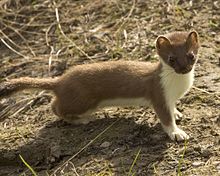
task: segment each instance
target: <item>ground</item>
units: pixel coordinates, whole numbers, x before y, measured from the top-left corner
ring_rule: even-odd
[[[220,48],[220,2],[212,0],[192,1],[186,1],[132,0],[89,0],[73,1],[67,0],[59,1],[39,0],[35,1],[25,0],[13,1],[5,0],[0,2],[0,31],[1,35],[0,50],[0,79],[2,80],[25,76],[40,77],[59,76],[71,66],[95,62],[103,62],[107,60],[125,60],[156,61],[158,57],[155,50],[155,41],[157,36],[173,31],[196,29],[200,36],[201,45],[198,62],[196,66],[194,86],[187,95],[177,103],[177,107],[185,115],[177,124],[191,136],[190,140],[186,142],[174,142],[170,140],[163,130],[153,110],[144,107],[110,108],[101,110],[96,113],[98,120],[85,125],[70,125],[58,119],[52,112],[50,106],[53,96],[51,92],[39,90],[26,90],[0,101],[0,176],[32,175],[29,168],[22,161],[19,155],[24,159],[39,176],[50,175],[123,175],[161,175],[165,176],[178,175],[220,175]]]

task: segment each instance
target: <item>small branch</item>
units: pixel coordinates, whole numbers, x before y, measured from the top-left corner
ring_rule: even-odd
[[[51,47],[50,46],[48,36],[48,35],[50,31],[53,26],[54,25],[56,24],[51,24],[48,28],[45,33],[45,38],[47,46]]]
[[[38,98],[46,91],[41,91],[38,95],[28,102],[21,108],[19,109],[10,116],[13,117],[15,116],[26,108],[33,103],[36,99],[37,98]]]
[[[131,8],[127,16],[126,17],[122,17],[122,21],[123,21],[119,28],[118,29],[115,33],[119,32],[120,30],[121,32],[121,29],[126,23],[131,16],[135,8],[136,2],[136,0],[133,0],[133,3]]]
[[[133,3],[131,8],[129,12],[125,18],[125,16],[121,18],[120,22],[117,24],[115,25],[118,25],[122,20],[122,23],[121,24],[115,32],[114,34],[116,37],[117,42],[117,46],[118,48],[120,44],[119,39],[120,41],[119,37],[120,38],[119,36],[123,30],[125,24],[127,23],[127,22],[131,16],[135,8],[136,2],[136,0],[133,0]],[[127,34],[127,32],[125,35],[125,31],[124,33],[125,39]],[[125,43],[124,43],[122,47],[124,47]],[[125,30],[126,31],[125,29],[124,32]]]
[[[46,43],[49,48],[50,46],[51,52],[50,50],[50,55],[48,61],[48,75],[50,76],[51,69],[51,65],[53,57],[54,51],[54,47],[50,45],[48,37],[48,34],[54,24],[51,24],[46,31],[45,36]]]
[[[5,40],[1,38],[2,43],[6,45],[6,47],[7,47],[15,53],[19,55],[20,56],[21,56],[26,59],[29,58],[25,56],[11,47],[8,43],[7,45],[7,41],[6,43]]]
[[[7,40],[18,48],[22,48],[19,46],[12,40],[11,40],[1,29],[0,32],[3,36],[5,38],[1,38],[3,39],[6,38]]]
[[[206,90],[196,87],[197,86],[192,86],[193,89],[194,87],[194,89],[207,94],[216,96],[219,100],[220,98],[218,95],[220,94],[219,92],[214,92],[214,93],[206,91]]]
[[[72,165],[73,169],[72,168],[73,172],[77,175],[75,176],[80,176],[77,172],[75,165],[71,162],[68,163],[71,165]]]
[[[59,14],[58,9],[57,7],[55,8],[56,18],[58,26],[59,29],[64,38],[67,40],[78,50],[85,56],[90,60],[94,62],[94,60],[89,56],[88,55],[88,54],[83,51],[80,47],[75,44],[75,42],[74,42],[68,37],[66,35],[62,29],[60,22]]]
[[[25,43],[27,47],[35,58],[36,54],[35,53],[33,50],[29,45],[28,42],[23,35],[22,36],[18,29],[16,29],[9,25],[7,25],[3,22],[2,21],[3,25],[5,25],[6,28],[9,28],[15,32]],[[4,36],[6,38],[12,43],[19,48],[21,47],[19,46],[14,42],[1,30],[0,31]]]
[[[0,6],[2,9],[2,6],[6,4],[9,0],[1,0],[0,2]]]
[[[50,76],[51,71],[51,67],[53,56],[54,51],[54,47],[52,46],[50,46],[51,50],[50,55],[48,61],[48,73],[50,77],[51,75]]]

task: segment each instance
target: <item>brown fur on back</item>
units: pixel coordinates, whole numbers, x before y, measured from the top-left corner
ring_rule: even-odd
[[[150,98],[152,94],[154,87],[153,87],[155,78],[158,74],[158,70],[155,68],[159,67],[159,63],[134,62],[130,61],[111,61],[109,62],[99,63],[77,66],[72,69],[67,73],[63,76],[59,78],[58,85],[54,91],[57,97],[56,103],[63,109],[67,110],[66,114],[73,112],[77,115],[86,112],[87,110],[96,108],[101,101],[104,100],[120,98],[136,98],[141,97]]]

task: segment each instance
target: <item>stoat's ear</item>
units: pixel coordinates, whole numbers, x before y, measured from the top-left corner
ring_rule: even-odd
[[[156,47],[158,51],[163,50],[161,49],[166,49],[170,48],[171,44],[169,39],[164,36],[159,36],[156,41]]]
[[[199,37],[197,32],[195,31],[191,31],[188,35],[188,37],[186,41],[187,47],[189,49],[194,48],[199,46]]]

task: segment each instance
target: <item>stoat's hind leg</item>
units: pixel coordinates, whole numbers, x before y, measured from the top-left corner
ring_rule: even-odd
[[[60,114],[58,112],[58,103],[57,99],[54,99],[51,105],[52,110],[55,115],[59,117],[60,117]]]
[[[95,118],[91,116],[91,115],[93,111],[89,110],[85,113],[79,115],[77,114],[68,113],[68,111],[64,110],[62,112],[62,108],[59,105],[57,100],[54,100],[52,104],[52,109],[55,115],[56,115],[61,119],[62,119],[66,122],[72,124],[88,124],[90,122],[95,120]]]
[[[89,105],[82,101],[72,102],[68,104],[67,101],[61,100],[56,98],[53,102],[52,105],[52,109],[54,113],[55,114],[60,118],[67,122],[67,123],[76,124],[86,124],[90,122],[96,120],[92,118],[91,114],[95,109],[93,110]]]
[[[96,120],[96,119],[92,114],[93,111],[90,110],[86,112],[86,113],[78,115],[67,114],[64,116],[62,116],[62,119],[68,123],[74,124],[78,125],[76,124],[88,124],[88,123]]]

